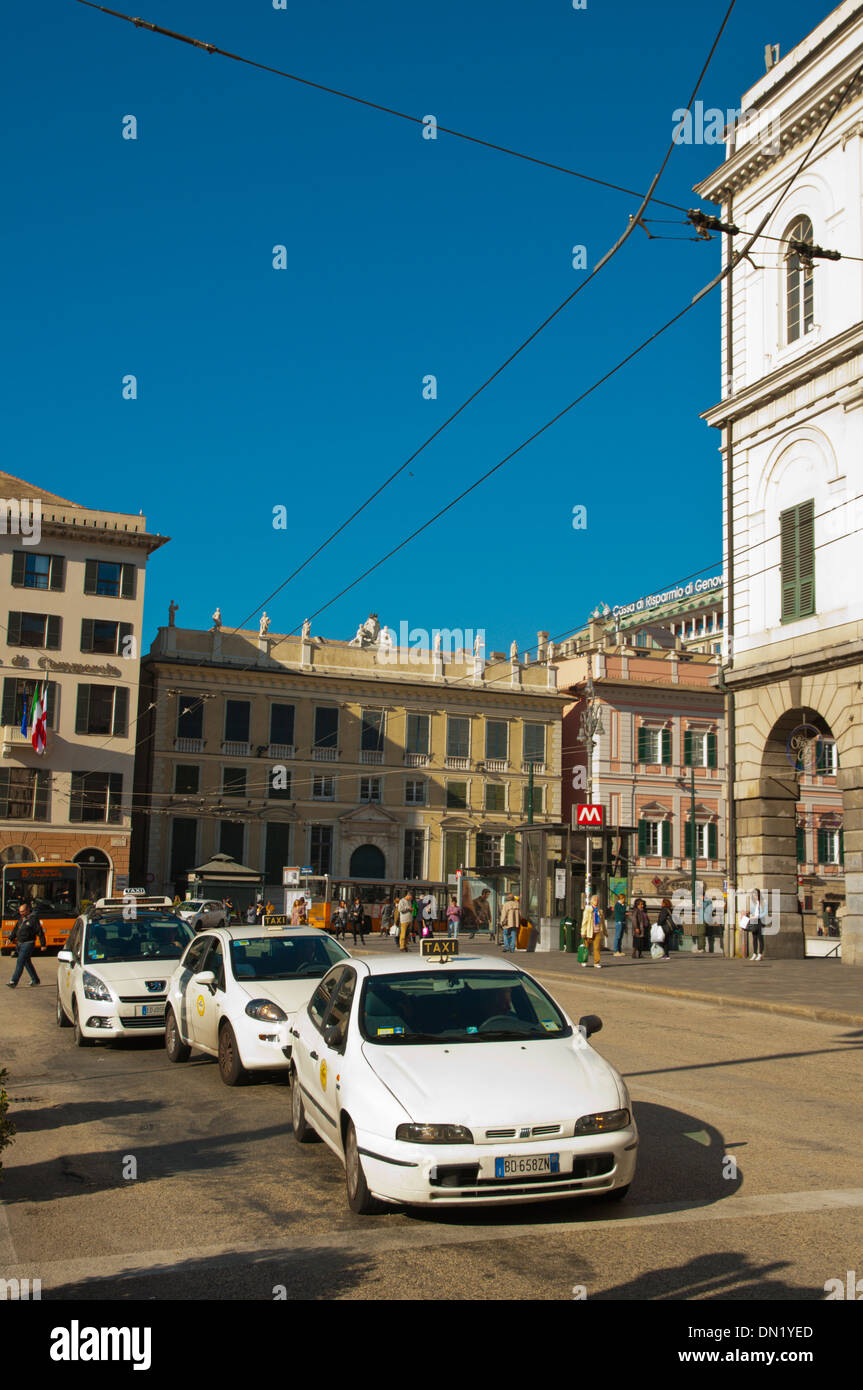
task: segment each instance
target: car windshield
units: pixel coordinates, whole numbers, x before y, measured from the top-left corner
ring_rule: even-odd
[[[236,939],[230,942],[231,967],[236,980],[284,980],[298,978],[320,979],[332,965],[347,958],[348,953],[329,937],[281,934],[262,938]]]
[[[194,936],[190,928],[178,918],[170,915],[140,912],[133,918],[123,918],[120,913],[115,917],[100,917],[88,925],[86,932],[83,959],[86,964],[178,959]]]
[[[184,912],[197,912],[204,905],[199,901],[188,901],[182,903],[177,911]]]
[[[571,1035],[572,1030],[562,1013],[536,982],[520,972],[465,970],[446,965],[420,972],[371,976],[365,983],[360,1006],[360,1030],[366,1041],[387,1045],[419,1044],[440,1042],[474,1044],[493,1041],[558,1038]]]

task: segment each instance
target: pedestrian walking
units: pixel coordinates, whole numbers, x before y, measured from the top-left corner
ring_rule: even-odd
[[[390,934],[394,919],[394,905],[391,899],[387,899],[382,905],[380,921],[380,932],[382,937]]]
[[[624,894],[618,894],[614,907],[614,925],[615,929],[614,948],[614,956],[623,956],[622,944],[626,925],[626,906]]]
[[[418,937],[418,932],[419,910],[415,890],[411,890],[410,896],[412,905],[410,931],[412,944],[416,944]]]
[[[365,944],[365,914],[359,896],[356,896],[349,914],[349,920],[352,931],[354,944],[356,944],[357,938],[357,932],[359,932],[362,944]]]
[[[250,903],[246,911],[246,921],[248,925],[255,925],[257,920],[256,905],[255,903]]]
[[[601,969],[600,958],[604,927],[604,915],[599,906],[599,898],[597,894],[593,894],[584,910],[581,925],[581,940],[588,944],[592,943],[594,968]],[[581,962],[583,968],[587,968],[588,960]]]
[[[17,946],[17,960],[14,972],[7,986],[14,989],[17,985],[22,973],[26,969],[30,977],[30,987],[38,986],[41,982],[32,962],[32,957],[38,943],[43,951],[46,947],[46,940],[42,923],[34,903],[30,905],[22,902],[19,907],[19,916],[9,938],[9,943]]]
[[[255,906],[255,921],[258,926],[262,924],[265,913],[264,905],[261,899],[257,899]]]
[[[506,897],[500,916],[500,924],[502,931],[504,953],[514,953],[516,949],[517,933],[520,915],[519,904],[514,895],[510,892]]]
[[[672,934],[675,927],[671,901],[666,897],[662,901],[660,909],[654,929],[660,928],[662,932],[661,939],[657,934],[656,941],[663,946],[662,960],[669,960],[672,940]],[[653,932],[650,937],[653,941]]]
[[[408,949],[407,941],[412,919],[413,904],[407,889],[397,903],[397,910],[399,925],[399,950],[407,953]]]
[[[491,912],[490,889],[486,888],[482,890],[479,898],[474,901],[475,925],[475,930],[488,930],[491,936]],[[476,931],[471,931],[472,940]]]
[[[342,899],[333,913],[331,918],[334,934],[336,938],[345,937],[348,925],[348,915],[346,901]]]
[[[763,928],[765,916],[765,909],[761,899],[760,890],[756,888],[751,895],[747,926],[752,961],[759,961],[763,959],[764,943]]]
[[[638,898],[635,902],[632,914],[632,923],[633,943],[632,958],[641,960],[643,952],[648,946],[649,942],[650,924],[649,915],[646,908],[646,901],[642,898]]]
[[[424,899],[422,910],[422,934],[424,938],[429,938],[433,936],[434,928],[434,915],[433,900],[430,895]]]
[[[450,939],[458,939],[462,915],[462,911],[458,904],[456,895],[452,895],[449,905],[446,912],[447,928],[447,934]]]

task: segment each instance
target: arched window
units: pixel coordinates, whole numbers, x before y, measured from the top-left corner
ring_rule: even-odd
[[[790,248],[786,258],[785,303],[786,342],[793,342],[812,329],[814,322],[814,272],[812,266],[803,264],[799,253]],[[804,216],[797,219],[784,234],[788,242],[802,241],[813,243],[813,227],[810,219]]]

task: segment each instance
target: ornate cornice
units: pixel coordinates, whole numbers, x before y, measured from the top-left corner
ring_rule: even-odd
[[[711,427],[722,428],[729,422],[751,414],[771,401],[786,395],[813,377],[824,376],[841,363],[863,352],[863,324],[857,324],[814,347],[808,352],[791,359],[775,370],[759,378],[749,386],[721,401],[700,415]]]

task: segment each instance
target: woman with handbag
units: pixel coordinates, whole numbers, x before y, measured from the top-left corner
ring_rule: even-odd
[[[597,894],[593,894],[588,905],[584,909],[581,926],[581,939],[583,943],[587,943],[589,948],[591,941],[593,948],[593,962],[594,968],[601,969],[600,956],[604,931],[604,915],[599,906],[599,898]],[[586,959],[581,962],[582,968],[587,968],[588,961]]]
[[[670,959],[670,951],[674,926],[672,906],[670,900],[666,897],[662,901],[656,924],[662,929],[663,935],[661,943],[663,947],[662,959],[666,960]]]
[[[633,947],[632,954],[633,958],[640,960],[643,952],[648,946],[650,923],[645,901],[643,898],[637,898],[632,913]]]

